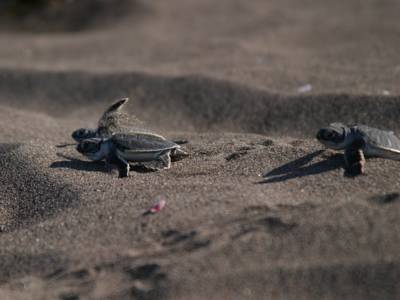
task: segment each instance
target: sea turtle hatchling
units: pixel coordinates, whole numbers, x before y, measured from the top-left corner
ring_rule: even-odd
[[[170,155],[172,151],[179,150],[180,146],[174,142],[157,138],[152,135],[144,134],[119,134],[117,133],[108,138],[91,138],[83,140],[77,145],[77,151],[84,155],[91,160],[98,161],[105,159],[108,164],[114,165],[118,167],[120,177],[127,177],[129,173],[130,167],[129,162],[145,162],[158,161],[162,163],[163,169],[169,169],[171,164],[171,159]]]
[[[365,162],[364,155],[368,157],[378,157],[396,160],[400,160],[400,139],[395,135],[393,131],[387,131],[378,129],[363,125],[357,125],[347,126],[341,123],[333,123],[326,127],[322,128],[317,132],[317,140],[327,147],[336,150],[344,150],[346,171],[350,174],[355,175],[364,173],[365,169]]]
[[[148,136],[152,136],[152,140],[167,141],[165,137],[148,129],[137,126],[140,122],[136,117],[127,115],[121,112],[122,107],[129,101],[129,98],[123,98],[113,103],[102,115],[98,123],[97,129],[80,128],[74,131],[71,136],[78,143],[86,139],[95,138],[109,138],[116,133],[135,134]],[[177,161],[187,156],[187,153],[180,149],[176,148],[171,151],[171,157],[173,161]],[[178,140],[173,142],[180,145],[188,143],[186,140]],[[135,126],[130,123],[135,122]],[[125,122],[129,124],[123,124]]]

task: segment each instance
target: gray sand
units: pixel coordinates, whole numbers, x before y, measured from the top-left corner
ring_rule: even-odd
[[[342,154],[322,149],[314,138],[317,128],[332,121],[359,122],[400,132],[399,72],[400,26],[397,20],[398,1],[337,1],[333,4],[317,1],[197,1],[164,1],[146,1],[141,9],[111,23],[74,33],[38,33],[1,31],[0,39],[0,299],[361,299],[398,299],[400,295],[398,279],[400,275],[400,199],[399,162],[377,159],[367,160],[367,175],[354,178],[344,177]],[[72,148],[56,148],[57,144],[71,141],[70,134],[76,127],[95,126],[98,117],[110,101],[125,96],[132,98],[127,109],[170,139],[188,139],[189,158],[172,164],[172,169],[152,173],[132,172],[128,179],[118,179],[116,172],[108,173],[103,163],[88,162]],[[159,196],[166,198],[166,207],[157,215],[143,215]],[[314,87],[310,92],[299,95],[297,88],[309,83]]]

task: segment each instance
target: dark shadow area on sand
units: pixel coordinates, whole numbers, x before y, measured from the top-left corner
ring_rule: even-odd
[[[87,161],[81,160],[68,156],[58,153],[57,155],[62,158],[66,159],[66,160],[54,162],[48,167],[53,168],[63,168],[76,170],[80,171],[97,172],[110,173],[111,171],[104,161]],[[139,173],[149,173],[156,171],[152,169],[140,164],[131,165],[130,170]]]
[[[258,184],[271,183],[280,182],[292,179],[306,176],[319,174],[321,173],[331,171],[343,167],[343,154],[336,154],[322,161],[310,164],[314,158],[322,154],[325,150],[318,150],[274,169],[271,171],[263,174],[264,179],[258,182]]]
[[[7,282],[15,278],[19,278],[28,274],[40,276],[53,272],[63,266],[63,268],[67,266],[67,260],[56,253],[49,252],[47,253],[38,254],[18,253],[0,255],[0,265],[2,266],[0,269],[0,284]]]
[[[73,157],[67,156],[59,153],[56,155],[67,160],[53,162],[50,166],[50,168],[63,168],[76,170],[80,171],[97,172],[102,172],[107,173],[108,171],[106,166],[104,162],[103,161],[97,162],[80,160]]]
[[[1,228],[3,232],[8,232],[43,220],[67,208],[75,207],[79,207],[79,195],[71,186],[54,180],[43,174],[30,163],[29,157],[26,157],[25,152],[33,149],[21,149],[25,145],[4,144],[0,144],[0,167],[2,171],[0,174],[0,181],[4,190],[0,195],[0,203],[3,214],[1,217]]]
[[[379,194],[369,197],[369,202],[374,204],[383,205],[395,203],[398,203],[400,199],[400,194],[397,192],[388,192],[390,193],[380,194]]]
[[[144,8],[144,4],[134,0],[88,0],[82,1],[60,0],[2,0],[0,3],[0,30],[7,30],[37,32],[72,32],[99,27],[117,22],[132,12],[137,17],[146,12]]]

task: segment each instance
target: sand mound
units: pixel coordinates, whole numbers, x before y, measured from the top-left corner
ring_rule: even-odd
[[[3,171],[0,176],[2,183],[2,193],[0,194],[2,206],[0,221],[2,232],[7,232],[23,226],[27,226],[33,222],[38,222],[49,217],[55,213],[69,207],[77,207],[77,196],[73,189],[62,183],[52,180],[41,174],[40,170],[35,164],[31,157],[37,158],[44,153],[41,145],[0,144],[0,167]]]
[[[156,127],[185,131],[189,130],[202,131],[214,130],[221,131],[262,133],[275,136],[314,137],[317,129],[332,122],[339,121],[350,124],[357,123],[400,131],[398,119],[400,112],[399,98],[391,96],[336,94],[299,96],[279,95],[231,82],[197,76],[171,77],[158,76],[138,73],[116,74],[97,74],[77,72],[67,73],[52,72],[4,71],[0,83],[0,98],[11,99],[14,107],[29,107],[61,118],[72,113],[90,121],[95,125],[96,117],[113,101],[121,97],[131,97],[131,102],[126,109]]]

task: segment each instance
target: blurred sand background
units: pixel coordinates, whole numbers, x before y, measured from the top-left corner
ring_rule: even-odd
[[[394,0],[301,1],[223,0],[73,1],[51,0],[51,6],[41,5],[31,13],[8,6],[6,0],[0,10],[0,299],[7,299],[326,299],[398,299],[400,295],[400,226],[399,163],[380,159],[368,160],[366,176],[348,178],[343,175],[343,155],[325,150],[314,139],[317,128],[333,121],[356,122],[400,132],[400,51],[399,2]],[[172,139],[188,139],[189,158],[172,164],[172,169],[154,173],[131,172],[128,179],[118,179],[116,173],[107,173],[103,164],[88,162],[72,148],[55,148],[58,143],[71,142],[70,134],[77,127],[95,126],[102,111],[115,99],[128,96],[131,100],[126,110],[141,118],[146,125]],[[158,215],[142,216],[158,197],[164,197],[168,204]],[[312,90],[300,92],[308,84]]]

